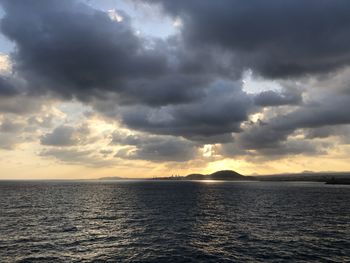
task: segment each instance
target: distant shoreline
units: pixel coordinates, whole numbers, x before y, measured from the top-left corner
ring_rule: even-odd
[[[14,181],[31,182],[37,182],[41,181],[56,182],[75,181],[79,182],[90,181],[100,182],[107,181],[203,181],[207,180],[216,181],[241,181],[264,182],[319,182],[331,185],[350,185],[350,172],[320,172],[294,173],[263,175],[242,175],[236,172],[229,170],[225,170],[223,171],[219,171],[208,175],[200,174],[191,174],[184,176],[175,175],[164,177],[152,177],[138,178],[114,176],[88,179],[0,179],[0,182],[10,182]]]
[[[245,176],[233,171],[229,170],[223,170],[208,175],[200,174],[191,174],[184,176],[172,176],[164,177],[142,178],[137,178],[109,177],[104,177],[97,179],[102,181],[115,180],[150,180],[173,181],[199,181],[203,180],[230,181],[251,181],[262,182],[266,181],[275,182],[295,182],[299,181],[308,182],[323,182],[329,184],[350,184],[350,172],[311,172],[305,173],[287,174],[265,175],[249,176]]]

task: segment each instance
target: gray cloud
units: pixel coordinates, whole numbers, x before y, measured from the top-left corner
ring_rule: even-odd
[[[67,99],[76,98],[85,102],[89,101],[93,98],[107,99],[112,93],[119,104],[144,104],[156,106],[181,103],[193,101],[202,96],[201,88],[204,87],[218,75],[224,75],[222,62],[213,55],[198,54],[184,50],[181,44],[181,40],[171,39],[167,40],[153,39],[144,39],[137,36],[131,27],[129,18],[125,13],[118,11],[123,15],[124,19],[118,22],[110,19],[107,13],[92,8],[78,1],[53,0],[38,4],[35,0],[24,1],[2,1],[6,14],[2,20],[1,27],[2,33],[16,44],[16,49],[12,56],[15,72],[29,83],[29,93],[34,94],[42,94],[49,93]],[[204,63],[197,60],[202,57]]]
[[[237,142],[242,148],[250,150],[276,148],[280,146],[281,142],[286,141],[288,137],[294,130],[282,130],[276,129],[269,124],[259,123],[253,126],[252,126],[247,129],[238,137]]]
[[[83,125],[79,127],[74,127],[67,125],[63,125],[56,127],[53,131],[42,136],[40,141],[42,145],[51,146],[58,146],[60,147],[65,146],[69,146],[82,145],[88,143],[94,142],[95,139],[89,137],[90,133],[89,126]]]
[[[19,118],[11,118],[14,116],[8,115],[3,115],[0,124],[0,149],[11,150],[15,149],[17,146],[25,142],[33,140],[32,139],[29,132],[28,134],[26,130],[28,128],[25,122]]]
[[[15,122],[7,118],[3,119],[0,126],[0,132],[11,133],[15,133],[20,131],[24,128],[24,124],[22,123]]]
[[[196,155],[197,151],[194,143],[186,140],[170,136],[155,136],[143,135],[144,136],[137,135],[127,135],[117,132],[113,134],[112,144],[127,146],[133,146],[122,149],[117,152],[115,156],[119,158],[128,159],[136,159],[152,161],[158,162],[161,161],[169,161],[180,162],[187,161],[193,159]]]
[[[247,127],[243,132],[235,137],[238,146],[243,149],[250,150],[255,150],[264,155],[276,155],[308,153],[322,153],[316,142],[312,146],[312,140],[326,138],[333,135],[340,137],[344,144],[344,135],[348,130],[341,127],[350,123],[350,119],[348,113],[350,97],[345,95],[338,95],[333,93],[332,96],[326,96],[315,101],[311,101],[285,114],[278,114],[264,121],[260,121]],[[306,138],[298,141],[291,138],[298,132]]]
[[[18,96],[14,96],[6,97],[0,96],[0,112],[3,113],[9,113],[19,115],[24,115],[39,111],[40,110],[43,103],[43,100],[34,97],[30,97],[23,95],[16,95]]]
[[[101,155],[96,155],[95,151],[91,150],[81,150],[74,148],[53,148],[47,149],[42,150],[39,154],[40,156],[45,157],[54,158],[66,164],[79,165],[94,167],[101,167],[112,166],[116,163],[112,160],[101,158]]]
[[[125,125],[131,128],[156,134],[180,136],[197,141],[219,142],[230,141],[232,132],[239,132],[241,122],[246,120],[252,105],[251,98],[236,84],[225,83],[218,87],[221,78],[237,77],[230,71],[230,64],[224,53],[203,48],[197,50],[187,49],[180,38],[144,40],[135,35],[126,14],[121,14],[126,18],[120,22],[112,21],[107,14],[75,1],[63,1],[53,0],[40,5],[35,1],[23,2],[17,0],[2,2],[6,14],[1,23],[2,32],[18,46],[12,57],[15,72],[27,81],[30,94],[43,94],[48,93],[61,96],[66,99],[76,98],[81,101],[97,105],[97,101],[102,101],[96,109],[109,117],[120,118]],[[51,140],[59,136],[53,133],[52,137],[42,138],[42,144],[52,144]],[[118,107],[119,112],[113,117],[115,105],[132,105],[128,107]],[[74,142],[64,141],[68,145]]]
[[[118,22],[110,19],[108,14],[77,1],[60,0],[42,1],[2,0],[5,14],[1,22],[1,30],[16,46],[11,56],[14,74],[0,79],[0,112],[21,115],[37,111],[51,100],[77,100],[91,106],[96,111],[131,129],[147,133],[142,136],[126,136],[113,139],[113,143],[126,146],[115,155],[125,159],[141,159],[153,161],[186,161],[196,156],[198,147],[207,144],[221,143],[224,155],[250,155],[254,152],[269,156],[296,154],[323,154],[323,147],[312,141],[334,135],[346,138],[345,134],[324,128],[350,124],[349,109],[350,102],[347,72],[329,79],[350,63],[350,20],[349,16],[350,2],[343,0],[336,1],[296,0],[249,1],[227,0],[218,1],[202,0],[182,1],[158,0],[167,12],[182,19],[183,25],[181,34],[165,40],[144,38],[135,33],[128,15],[118,10],[124,19]],[[74,150],[74,146],[88,144],[95,139],[90,137],[88,128],[62,125],[39,138],[42,145],[53,146],[41,153],[46,156],[54,156],[63,162],[73,158],[75,163],[91,160],[94,152]],[[317,85],[324,86],[332,91],[325,92],[325,88],[320,89],[320,95],[288,86],[282,91],[267,91],[254,95],[245,93],[238,81],[243,71],[249,68],[266,78],[279,78],[292,82],[289,77],[300,77],[299,82],[317,74]],[[9,135],[17,129],[13,122],[2,122],[0,143],[9,149],[17,141]],[[52,123],[49,119],[40,121],[33,116],[27,121],[31,126],[49,128]],[[261,112],[264,107],[264,119],[247,127],[241,124],[247,123],[251,114]],[[305,131],[305,143],[295,139],[293,135],[301,129]],[[97,155],[112,156],[111,149],[103,149]]]
[[[105,12],[96,10],[76,1],[56,0],[42,2],[32,1],[15,1],[2,1],[6,14],[1,23],[2,32],[10,39],[16,43],[17,49],[12,56],[15,70],[19,73],[34,86],[42,92],[48,89],[66,98],[76,97],[85,100],[92,96],[103,96],[103,90],[107,91],[122,90],[125,80],[129,78],[141,78],[150,77],[154,78],[163,73],[167,67],[165,57],[159,52],[144,47],[144,43],[132,31],[127,17],[121,22],[112,21]]]
[[[288,90],[283,93],[281,93],[273,91],[268,91],[262,92],[255,96],[254,101],[255,105],[264,107],[268,106],[272,106],[293,105],[298,105],[302,103],[302,97],[300,93],[298,92],[292,92]]]
[[[271,158],[271,156],[275,157],[280,158],[286,155],[317,155],[326,154],[327,152],[327,147],[330,145],[319,145],[316,143],[311,142],[306,140],[299,140],[293,139],[279,144],[278,147],[271,148],[267,148],[259,149],[258,154],[260,156],[265,156],[265,158]]]
[[[196,102],[182,105],[163,107],[161,109],[139,108],[132,108],[125,110],[122,115],[123,122],[129,127],[157,134],[180,136],[193,140],[205,141],[206,138],[209,141],[214,141],[218,139],[227,141],[231,133],[240,131],[240,126],[241,122],[247,120],[248,114],[252,106],[252,102],[249,96],[241,90],[241,89],[236,83],[228,82],[218,82],[209,88],[204,97]]]
[[[4,77],[0,77],[0,96],[3,97],[8,97],[13,96],[18,94],[19,92],[16,86],[12,83],[11,84],[11,79]]]
[[[301,128],[315,128],[324,126],[329,125],[333,125],[350,124],[350,117],[348,113],[350,100],[350,96],[342,95],[332,94],[332,97],[326,97],[314,102],[310,102],[306,105],[295,110],[287,114],[278,116],[272,121],[272,125],[277,128],[281,130],[285,130]]]
[[[41,138],[41,145],[60,146],[70,146],[74,145],[78,143],[78,140],[74,135],[75,130],[74,127],[68,126],[60,126],[56,128],[55,128],[52,133],[48,133]]]
[[[330,126],[326,126],[315,128],[311,128],[303,129],[304,135],[305,133],[305,138],[310,139],[324,139],[328,138],[332,136],[338,138],[338,144],[350,144],[350,126],[349,124],[347,125]]]
[[[305,132],[305,137],[309,139],[322,138],[326,138],[336,133],[335,128],[330,126],[325,126],[327,127],[322,127],[315,129],[307,129]]]
[[[278,140],[278,138],[264,142],[262,137],[253,138],[254,141],[248,144],[244,139],[237,142],[232,143],[222,144],[218,149],[218,154],[227,157],[244,157],[251,160],[257,159],[262,160],[280,159],[286,156],[305,155],[309,156],[316,155],[322,155],[327,154],[327,150],[335,145],[328,143],[315,141],[304,139],[296,139],[294,138],[286,140]],[[241,144],[243,140],[245,144]]]
[[[233,52],[235,60],[234,65],[251,68],[265,76],[272,77],[298,76],[310,73],[328,72],[350,63],[350,37],[348,33],[350,26],[350,19],[348,14],[350,10],[350,4],[348,0],[328,1],[313,0],[309,1],[299,0],[289,0],[281,1],[277,0],[265,1],[255,0],[251,1],[229,0],[216,1],[206,0],[178,1],[168,0],[150,0],[150,2],[158,2],[163,6],[165,11],[172,15],[181,17],[183,24],[183,35],[189,45],[196,48],[203,46],[216,46]]]

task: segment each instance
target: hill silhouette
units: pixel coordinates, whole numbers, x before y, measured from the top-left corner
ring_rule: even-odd
[[[206,175],[202,174],[190,174],[186,176],[185,175],[185,179],[190,180],[249,180],[254,178],[252,176],[246,177],[248,176],[244,176],[234,171],[230,170],[221,170],[223,171],[218,171],[211,174]]]

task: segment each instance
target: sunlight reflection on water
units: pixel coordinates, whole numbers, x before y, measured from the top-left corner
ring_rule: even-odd
[[[283,261],[316,262],[324,261],[341,262],[350,261],[350,187],[336,187],[315,183],[226,182],[206,180],[197,182],[136,181],[122,182],[0,182],[0,254],[1,262],[182,262],[279,262]]]

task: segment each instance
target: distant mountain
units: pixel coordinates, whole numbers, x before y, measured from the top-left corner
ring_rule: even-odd
[[[184,177],[184,179],[189,180],[248,180],[255,179],[251,176],[247,177],[248,176],[244,176],[234,171],[230,170],[221,170],[223,171],[218,171],[208,175],[198,174],[190,174]]]
[[[223,171],[218,171],[213,173],[207,176],[212,180],[242,180],[246,179],[246,177],[234,171],[230,170],[221,170]]]

